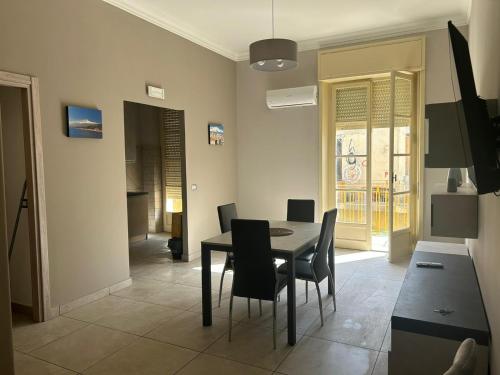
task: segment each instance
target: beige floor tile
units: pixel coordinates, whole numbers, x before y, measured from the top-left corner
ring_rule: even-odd
[[[329,312],[324,315],[324,326],[322,327],[318,317],[307,331],[305,335],[343,343],[375,350],[380,350],[389,321],[385,315],[365,312],[352,313],[348,314],[339,311],[335,312]]]
[[[205,349],[228,331],[228,320],[213,317],[211,327],[202,327],[202,315],[186,311],[182,313],[166,320],[146,335],[146,337],[167,343],[173,344],[198,351],[203,351]]]
[[[22,353],[16,351],[14,354],[15,367],[16,375],[67,375],[76,374],[76,373],[62,368],[57,366]]]
[[[70,318],[81,320],[88,322],[94,322],[105,316],[111,314],[124,308],[126,309],[128,305],[133,304],[133,301],[122,298],[116,297],[111,295],[103,298],[80,307],[73,310],[63,315]]]
[[[180,375],[233,375],[237,374],[254,375],[260,375],[271,374],[271,372],[266,370],[246,365],[241,363],[205,354],[201,354],[191,362],[178,373]]]
[[[32,355],[65,368],[80,372],[84,370],[107,356],[128,345],[138,337],[128,334],[102,327],[91,325],[80,330],[68,335],[32,352]]]
[[[14,348],[19,351],[27,353],[43,346],[57,339],[73,332],[86,326],[87,323],[64,317],[58,317],[49,321],[41,323],[35,323],[29,319],[22,319],[15,318],[13,322],[13,330]]]
[[[144,301],[146,299],[150,296],[161,292],[171,285],[167,283],[155,280],[146,279],[140,278],[132,278],[132,285],[126,288],[119,290],[111,295],[128,298],[140,301]]]
[[[314,308],[307,305],[301,305],[297,306],[296,313],[296,330],[297,334],[301,335],[305,334],[307,330],[319,317],[319,309]],[[277,326],[279,330],[285,330],[287,327],[287,310],[286,306],[279,305],[278,309],[277,322]],[[273,324],[272,318],[272,314],[271,314],[262,321],[257,321],[257,323],[267,328],[272,328]],[[242,320],[241,323],[247,323],[246,321]],[[255,321],[250,321],[249,323],[253,324]]]
[[[137,374],[158,375],[173,374],[195,357],[198,353],[189,350],[143,338],[139,338],[138,340],[101,361],[85,371],[84,374],[95,375],[133,375]]]
[[[222,337],[206,350],[206,353],[230,359],[269,370],[274,370],[285,357],[291,349],[287,342],[287,331],[278,332],[277,343],[277,349],[273,350],[272,330],[254,325],[245,324],[241,324],[233,328],[232,341],[228,343],[228,338],[227,334]]]
[[[174,308],[186,310],[193,307],[200,302],[202,293],[201,288],[186,286],[178,284],[172,284],[161,291],[147,295],[142,301]]]
[[[380,350],[384,352],[386,352],[390,351],[391,345],[391,324],[389,323],[388,327],[387,327],[385,335],[382,346]]]
[[[388,353],[382,352],[381,351],[377,359],[374,370],[372,374],[373,375],[387,375],[388,373]]]
[[[124,307],[120,311],[116,311],[105,316],[96,321],[95,324],[142,336],[160,324],[164,320],[169,319],[182,313],[183,313],[183,310],[175,309],[157,305],[134,301],[129,301],[133,303]]]
[[[278,368],[279,372],[292,375],[299,374],[309,374],[320,375],[324,374],[349,375],[366,375],[371,374],[379,352],[338,343],[309,337],[304,337],[294,348],[292,351]]]

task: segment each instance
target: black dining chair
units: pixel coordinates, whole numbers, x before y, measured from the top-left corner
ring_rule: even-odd
[[[237,211],[235,203],[232,203],[223,205],[217,207],[220,227],[222,233],[225,233],[231,231],[231,220],[237,218]],[[227,270],[233,270],[233,255],[231,252],[227,252],[226,258],[221,277],[219,290],[218,307],[220,307],[221,303],[222,292],[224,277]],[[250,299],[248,299],[248,316],[250,319]],[[260,314],[262,315],[262,306],[260,302],[259,303]]]
[[[288,199],[287,204],[287,221],[304,222],[313,223],[315,218],[314,212],[315,210],[315,201],[310,199]],[[313,246],[302,253],[297,259],[304,260],[308,260],[312,259],[315,247]],[[308,301],[308,281],[305,282],[306,304]]]
[[[223,205],[217,207],[218,214],[221,233],[225,233],[231,231],[231,220],[237,218],[237,211],[235,203],[232,203]],[[227,270],[232,270],[233,268],[232,264],[233,258],[232,253],[228,252],[226,255],[226,259],[222,273],[220,283],[218,305],[220,308],[224,276]]]
[[[233,259],[234,272],[233,281],[231,292],[229,311],[229,334],[228,338],[230,343],[232,332],[232,322],[233,296],[255,299],[273,301],[273,345],[276,350],[276,342],[277,328],[276,324],[277,308],[277,299],[278,293],[287,285],[287,276],[278,273],[271,250],[271,243],[269,225],[269,221],[257,220],[232,219],[232,231]]]
[[[323,327],[323,314],[321,294],[319,286],[319,283],[328,277],[333,293],[333,297],[334,311],[336,311],[335,286],[335,280],[328,264],[328,251],[330,244],[334,245],[334,229],[337,213],[337,209],[333,209],[324,213],[319,239],[311,259],[307,260],[297,258],[295,263],[296,267],[296,278],[302,280],[314,282],[317,290],[320,311],[321,323]],[[278,269],[279,274],[286,276],[288,272],[287,268],[288,264],[284,262]]]

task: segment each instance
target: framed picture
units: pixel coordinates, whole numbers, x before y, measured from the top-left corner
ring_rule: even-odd
[[[220,124],[209,123],[208,128],[209,144],[212,145],[223,145],[224,143],[224,126]]]
[[[97,109],[87,108],[75,106],[67,106],[67,136],[75,138],[88,138],[101,139],[103,138],[102,129],[102,112]]]

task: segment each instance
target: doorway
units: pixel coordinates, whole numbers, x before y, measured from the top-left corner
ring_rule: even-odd
[[[417,126],[416,73],[400,72],[392,72],[362,79],[332,84],[332,113],[330,151],[334,172],[329,184],[330,199],[339,210],[336,233],[337,246],[347,248],[390,252],[393,256],[407,252],[411,249],[412,234],[415,230],[415,208],[417,157],[416,137]]]
[[[1,128],[0,173],[1,229],[2,247],[5,251],[5,269],[1,270],[3,274],[9,276],[7,284],[1,284],[2,294],[9,297],[8,305],[29,314],[35,322],[45,321],[57,315],[57,311],[50,306],[50,292],[45,204],[45,195],[40,111],[37,78],[8,72],[0,72],[0,122]],[[17,236],[14,235],[18,213],[19,217]]]
[[[154,267],[162,262],[181,259],[185,249],[187,249],[187,213],[185,159],[184,111],[164,108],[125,101],[124,105],[125,149],[129,242],[129,254],[131,274],[136,275],[142,272],[150,272]]]

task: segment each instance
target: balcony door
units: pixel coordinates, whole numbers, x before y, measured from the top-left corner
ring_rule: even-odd
[[[338,209],[338,221],[336,231],[337,246],[354,249],[386,251],[392,259],[409,250],[411,243],[411,229],[414,224],[413,216],[415,191],[412,182],[416,167],[413,143],[415,128],[415,88],[413,75],[399,72],[393,72],[376,78],[335,84],[332,87],[332,138],[330,142],[331,168],[329,187],[331,200]]]

